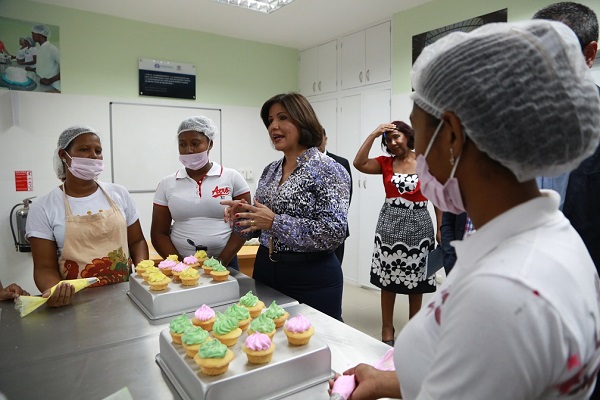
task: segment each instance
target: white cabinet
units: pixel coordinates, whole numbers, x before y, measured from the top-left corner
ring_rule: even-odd
[[[328,138],[327,145],[327,150],[335,154],[337,150],[337,99],[333,99],[313,101],[312,99],[310,102],[316,114],[319,121],[325,130]]]
[[[300,91],[303,95],[308,96],[316,95],[334,92],[337,90],[337,39],[329,42],[300,52],[300,56],[299,71]]]
[[[346,242],[343,266],[345,279],[363,286],[374,287],[369,282],[375,230],[380,210],[385,198],[385,193],[381,175],[364,175],[353,168],[353,197],[348,216],[350,235]],[[379,124],[391,121],[391,95],[389,89],[371,91],[339,98],[338,121],[337,154],[347,159],[352,163],[357,152],[368,134],[372,132]],[[371,158],[384,154],[380,147],[379,142],[375,142],[370,153]]]
[[[389,81],[391,78],[391,26],[389,21],[370,28],[345,36],[340,39],[341,58],[341,89],[347,89],[354,88],[366,85]]]

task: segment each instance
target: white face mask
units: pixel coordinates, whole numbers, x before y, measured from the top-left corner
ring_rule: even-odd
[[[187,168],[191,170],[199,170],[209,162],[208,151],[207,149],[206,151],[198,153],[188,154],[180,154],[179,159],[182,164]]]
[[[460,159],[460,154],[455,161],[449,178],[445,184],[442,184],[430,173],[426,159],[433,144],[442,126],[444,121],[441,120],[433,135],[424,154],[417,156],[417,163],[416,170],[421,186],[421,191],[425,197],[429,199],[435,206],[445,212],[450,212],[454,214],[459,214],[465,211],[457,179],[454,175]]]
[[[64,152],[71,160],[71,166],[67,166],[72,175],[80,179],[85,180],[95,180],[104,169],[104,163],[102,159],[96,159],[76,157],[71,157],[68,153]]]

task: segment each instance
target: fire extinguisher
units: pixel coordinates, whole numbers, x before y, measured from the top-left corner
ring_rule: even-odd
[[[31,200],[36,196],[24,199],[21,203],[16,204],[11,210],[10,215],[10,225],[15,245],[15,250],[19,252],[31,252],[31,246],[29,242],[26,238],[26,222],[29,209],[29,204],[33,201]],[[13,221],[13,211],[14,213],[14,218],[16,221],[17,233],[15,233]],[[21,208],[15,210],[18,206],[24,206]]]

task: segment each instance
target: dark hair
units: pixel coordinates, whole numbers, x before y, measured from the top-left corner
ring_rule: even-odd
[[[265,127],[269,128],[269,110],[275,104],[280,104],[286,111],[292,120],[298,127],[300,135],[299,145],[310,147],[315,147],[321,144],[324,135],[323,128],[319,122],[315,112],[311,105],[305,97],[298,93],[291,92],[276,95],[265,102],[261,108],[260,115]]]
[[[412,150],[414,149],[414,143],[415,139],[414,138],[415,134],[413,128],[402,121],[393,121],[392,124],[396,125],[396,130],[402,133],[406,136],[407,140],[407,147]],[[386,138],[382,134],[381,144],[381,148],[389,154],[392,154],[387,147]]]
[[[558,2],[550,5],[536,12],[533,18],[538,19],[552,20],[559,21],[570,27],[575,33],[580,43],[582,50],[590,43],[594,41],[598,41],[599,34],[598,21],[596,15],[593,10],[586,6],[575,2]]]

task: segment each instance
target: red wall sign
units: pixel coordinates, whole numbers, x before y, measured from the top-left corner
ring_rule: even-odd
[[[15,181],[16,191],[33,191],[32,171],[15,171]]]

